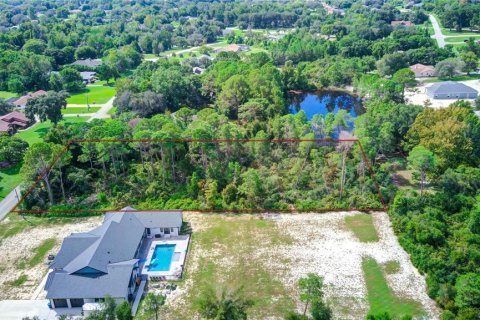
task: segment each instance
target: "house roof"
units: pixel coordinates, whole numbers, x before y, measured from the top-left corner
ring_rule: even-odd
[[[2,122],[6,122],[10,123],[15,122],[20,125],[25,125],[30,121],[26,116],[24,113],[15,111],[2,116],[0,116],[0,121]]]
[[[1,121],[0,122],[0,132],[9,132],[10,127],[9,123]]]
[[[102,60],[100,59],[85,59],[83,60],[78,60],[72,63],[72,65],[79,65],[88,67],[93,68],[100,66],[102,64]]]
[[[412,26],[413,24],[413,22],[406,20],[393,20],[395,21],[391,21],[391,25],[394,26],[402,25],[407,26]]]
[[[88,81],[92,78],[96,76],[96,72],[86,71],[82,71],[84,72],[80,72],[80,76],[82,77],[82,80],[84,80]]]
[[[65,238],[59,252],[51,266],[54,270],[50,273],[45,288],[48,292],[46,298],[89,298],[102,297],[108,294],[114,297],[125,297],[134,264],[138,261],[136,256],[137,250],[146,228],[153,227],[180,227],[182,223],[182,215],[181,211],[163,212],[147,212],[137,211],[131,207],[127,207],[117,212],[110,212],[106,214],[102,225],[88,232],[82,233],[75,233]],[[95,274],[79,274],[84,270],[91,271]]]
[[[231,44],[230,45],[216,49],[217,52],[238,52],[242,50],[242,48],[246,48],[249,46],[245,45]]]
[[[435,67],[431,65],[415,64],[409,67],[412,71],[417,72],[431,72],[435,70],[434,68]]]
[[[38,90],[38,91],[31,93],[30,93],[19,98],[13,102],[14,105],[19,106],[25,106],[30,98],[35,97],[46,95],[49,94],[45,91],[43,90]]]
[[[458,82],[451,81],[447,81],[445,82],[439,82],[434,84],[427,88],[427,91],[437,94],[441,94],[462,93],[470,93],[474,94],[479,92],[478,91],[462,83]]]

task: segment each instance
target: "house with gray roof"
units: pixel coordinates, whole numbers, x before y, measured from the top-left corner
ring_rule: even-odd
[[[182,223],[182,211],[159,212],[142,212],[130,207],[126,207],[120,211],[107,213],[101,226],[84,233],[75,233],[65,238],[59,252],[50,266],[51,270],[47,278],[45,289],[52,308],[79,308],[86,304],[96,303],[102,301],[106,295],[113,297],[118,304],[124,300],[134,302],[141,285],[147,279],[141,279],[140,266],[144,253],[145,246],[149,238],[168,238],[172,236],[178,236]]]
[[[90,68],[95,68],[103,64],[101,59],[84,59],[82,60],[78,60],[72,63],[71,65],[75,65],[82,66]]]
[[[444,82],[439,82],[432,85],[426,88],[426,94],[430,97],[434,99],[475,99],[478,95],[478,91],[462,83],[458,82],[450,81]]]

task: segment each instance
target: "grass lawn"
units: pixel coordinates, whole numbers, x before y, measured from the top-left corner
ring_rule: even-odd
[[[193,228],[193,234],[186,263],[185,279],[176,283],[183,292],[180,298],[183,302],[175,301],[163,308],[161,319],[192,319],[197,317],[196,301],[209,286],[218,291],[224,288],[234,290],[243,287],[243,295],[254,301],[254,306],[248,310],[248,318],[263,319],[270,318],[274,319],[283,318],[286,313],[295,309],[295,304],[289,293],[282,283],[275,279],[274,271],[269,269],[267,261],[259,261],[262,257],[257,257],[259,250],[272,250],[285,243],[290,243],[291,239],[278,229],[273,221],[262,220],[250,215],[237,215],[202,214],[202,215],[186,217],[186,221],[191,221]],[[141,309],[136,319],[150,319]]]
[[[112,107],[108,112],[109,116],[110,115],[116,114],[117,108],[118,107]]]
[[[449,37],[445,38],[445,42],[450,43],[466,43],[463,41],[468,40],[471,38],[473,38],[476,40],[480,39],[480,35],[477,35],[473,36],[469,36],[453,37]]]
[[[27,267],[32,267],[42,262],[49,251],[52,250],[56,243],[56,239],[52,238],[51,239],[47,239],[41,243],[38,247],[34,249],[34,255],[27,263]]]
[[[3,100],[9,99],[13,97],[19,96],[15,93],[4,91],[0,91],[0,99],[5,99]]]
[[[155,54],[143,54],[144,59],[149,59],[156,58],[159,56]]]
[[[103,104],[109,101],[113,97],[115,96],[116,90],[114,87],[106,86],[87,86],[85,90],[81,93],[73,94],[67,99],[67,104],[87,104],[87,97],[89,104]]]
[[[423,314],[424,312],[419,302],[414,301],[397,297],[389,287],[384,276],[381,266],[372,258],[364,258],[362,262],[362,267],[365,277],[368,294],[368,300],[370,305],[370,309],[369,313],[376,314],[387,312],[394,317],[401,317],[406,315],[419,316]]]
[[[424,81],[424,83],[428,83],[446,81],[460,81],[475,80],[480,79],[480,75],[478,74],[473,74],[469,75],[460,75],[445,79],[441,79],[437,77],[433,77],[428,79]]]
[[[30,144],[36,143],[37,142],[41,142],[48,131],[53,125],[50,121],[47,121],[42,123],[38,123],[26,130],[17,133],[17,136],[25,140]],[[60,123],[66,124],[75,123],[79,123],[86,122],[90,117],[70,117],[63,119]]]
[[[377,232],[373,224],[373,220],[372,215],[368,214],[357,214],[359,215],[349,216],[345,217],[345,221],[346,225],[355,235],[361,242],[375,242],[379,240]]]
[[[87,107],[67,107],[66,109],[62,109],[62,114],[83,114],[94,113],[101,109],[99,108],[101,107],[90,107],[89,111]]]
[[[21,174],[20,175],[21,164],[17,164],[16,166],[5,168],[0,169],[0,200],[2,199],[9,193],[18,185],[21,183],[23,178]]]

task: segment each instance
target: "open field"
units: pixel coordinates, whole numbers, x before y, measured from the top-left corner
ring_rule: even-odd
[[[23,139],[30,144],[38,142],[41,142],[43,137],[45,136],[49,129],[53,124],[49,121],[47,121],[42,123],[38,123],[31,127],[23,131],[18,132],[17,135],[18,137]],[[60,123],[80,123],[88,121],[88,117],[71,117],[63,119]]]
[[[249,310],[249,319],[282,319],[289,310],[302,309],[303,305],[298,299],[298,280],[311,271],[325,277],[326,300],[332,303],[334,318],[347,319],[364,319],[368,312],[390,311],[395,315],[410,313],[416,315],[426,314],[429,319],[439,319],[439,313],[433,301],[428,298],[424,279],[411,264],[409,257],[400,246],[392,230],[386,213],[373,213],[371,223],[363,221],[363,225],[371,232],[373,226],[379,241],[361,242],[346,223],[346,217],[365,216],[358,213],[337,212],[321,214],[283,214],[274,219],[262,219],[257,215],[230,215],[186,213],[184,218],[191,223],[193,234],[184,280],[178,283],[178,288],[167,297],[167,303],[162,312],[163,318],[188,319],[199,319],[194,302],[202,291],[212,284],[215,289],[244,287],[244,294],[255,301],[255,306]],[[371,290],[380,290],[381,294],[373,297]],[[140,311],[137,319],[145,319]],[[150,288],[155,291],[155,284],[151,283]],[[400,307],[392,302],[401,302]]]
[[[5,168],[0,168],[0,200],[6,197],[16,186],[20,184],[22,180],[22,176],[20,173],[21,163],[11,167]]]
[[[468,36],[454,36],[445,38],[445,41],[448,43],[464,43],[465,40],[469,40],[471,38],[475,39],[473,40],[478,40],[480,39],[480,35],[476,34],[478,35],[472,36],[474,35]]]
[[[101,107],[90,107],[90,109],[89,109],[86,107],[67,107],[66,109],[62,109],[62,114],[85,114],[94,113],[101,109],[99,108]]]
[[[106,86],[100,86],[90,85],[92,86],[87,86],[85,90],[79,93],[73,94],[67,99],[67,104],[87,104],[87,98],[88,100],[88,104],[103,104],[109,101],[115,94],[116,90],[114,87]]]
[[[34,218],[30,217],[25,220],[14,214],[10,214],[4,221],[0,222],[0,250],[2,253],[0,260],[0,300],[5,299],[30,299],[41,282],[48,270],[47,266],[44,262],[48,254],[55,254],[59,249],[63,238],[74,232],[86,231],[100,224],[100,217],[81,219],[56,219]]]

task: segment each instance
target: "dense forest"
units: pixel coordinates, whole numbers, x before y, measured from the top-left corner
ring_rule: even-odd
[[[379,208],[383,206],[365,160],[371,163],[397,237],[419,271],[427,277],[428,293],[443,310],[442,319],[474,320],[480,317],[480,121],[471,103],[460,101],[441,109],[429,108],[429,104],[413,105],[405,98],[405,91],[415,85],[415,75],[408,67],[418,63],[435,66],[440,79],[450,79],[453,75],[477,72],[480,44],[472,38],[460,46],[438,47],[427,26],[429,12],[435,14],[447,30],[479,32],[480,26],[480,3],[445,0],[409,2],[409,10],[400,10],[398,1],[363,0],[333,0],[326,3],[345,11],[329,13],[321,2],[313,1],[104,1],[0,1],[0,90],[22,95],[39,89],[48,91],[48,95],[30,99],[24,111],[29,117],[53,124],[39,142],[29,144],[15,135],[0,135],[0,163],[20,167],[25,189],[40,176],[41,180],[20,207],[29,210],[56,209],[43,216],[67,216],[70,209],[101,210],[133,205],[139,208],[210,210],[299,210],[343,208]],[[361,98],[366,112],[356,118],[353,134],[363,144],[366,160],[356,143],[315,143],[314,138],[338,138],[353,121],[346,111],[307,118],[303,111],[293,115],[288,108],[291,91],[310,91],[327,88],[346,89]],[[96,70],[99,79],[116,88],[115,113],[111,119],[65,124],[61,120],[67,97],[86,88],[78,72]],[[249,53],[215,52],[213,45],[220,39],[229,44],[245,44],[256,49]],[[158,142],[76,142],[47,170],[70,140],[119,140],[154,140]],[[395,182],[396,174],[410,169],[416,184],[405,187]],[[85,59],[101,59],[102,65],[96,69],[71,63]],[[13,106],[1,99],[0,116],[13,110]],[[198,51],[188,57],[174,52],[198,46]],[[178,142],[179,140],[232,140],[218,143]],[[394,20],[409,20],[414,26],[391,26]],[[303,142],[268,142],[268,140],[307,139]],[[200,74],[191,72],[196,66],[204,71]],[[262,142],[241,142],[237,140],[258,140]],[[147,62],[146,56],[160,59]],[[269,29],[278,31],[272,38]]]

